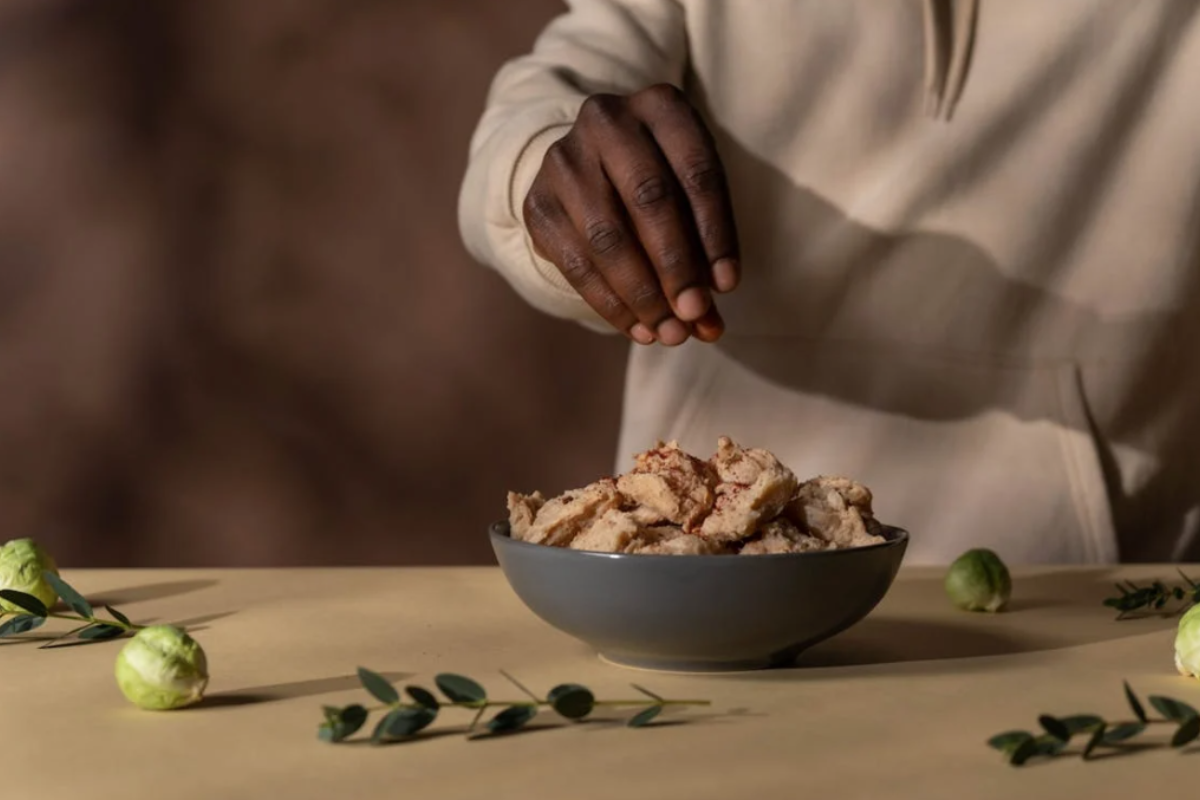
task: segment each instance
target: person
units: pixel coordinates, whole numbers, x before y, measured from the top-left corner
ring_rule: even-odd
[[[1186,560],[1200,554],[1200,388],[1194,356],[1200,325],[1200,109],[1193,84],[1200,71],[1200,4],[1184,0],[931,0],[885,3],[874,0],[575,0],[543,29],[532,51],[505,64],[496,75],[472,141],[458,211],[464,245],[537,310],[630,340],[616,466],[625,471],[633,454],[665,439],[705,455],[722,435],[773,451],[801,477],[844,474],[871,487],[879,519],[911,530],[908,563],[945,564],[970,547],[989,547],[1013,564]]]

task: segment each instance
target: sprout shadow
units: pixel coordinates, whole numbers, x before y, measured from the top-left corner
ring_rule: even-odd
[[[169,581],[115,589],[98,593],[90,601],[96,606],[108,605],[113,606],[126,605],[182,595],[213,587],[220,582],[214,579],[188,579],[190,580]]]
[[[361,688],[362,684],[356,674],[350,675],[245,688],[210,694],[191,708],[196,710],[244,706],[317,696]],[[393,682],[410,677],[415,673],[391,672],[379,672],[382,676]]]

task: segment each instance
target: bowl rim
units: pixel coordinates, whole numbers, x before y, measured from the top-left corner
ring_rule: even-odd
[[[747,558],[737,558],[737,554],[676,554],[654,553],[619,553],[579,550],[520,541],[512,538],[508,521],[500,520],[489,525],[489,538],[493,543],[504,542],[502,546],[522,550],[547,553],[548,557],[569,558],[587,558],[620,561],[655,559],[666,559],[672,562],[733,563],[751,563],[763,560],[774,561],[813,558],[830,558],[847,557],[855,553],[905,547],[910,539],[909,531],[901,527],[880,523],[886,537],[884,542],[854,547],[789,553],[756,554]]]

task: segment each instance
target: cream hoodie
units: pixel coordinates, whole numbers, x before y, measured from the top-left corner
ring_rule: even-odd
[[[850,475],[873,487],[880,518],[912,530],[909,563],[945,563],[970,546],[990,546],[1012,563],[1196,559],[1200,554],[1200,383],[1196,368],[1200,321],[1200,3],[1169,0],[986,0],[980,3],[892,0],[577,0],[541,34],[532,53],[506,64],[496,78],[471,148],[459,209],[461,230],[471,254],[499,271],[534,308],[602,331],[606,328],[549,264],[533,255],[519,208],[548,146],[568,130],[584,97],[595,92],[630,93],[660,81],[682,86],[712,127],[730,180],[742,247],[744,280],[735,294],[717,297],[728,331],[716,346],[692,341],[678,348],[631,346],[616,467],[624,471],[635,451],[672,437],[688,450],[710,452],[721,434],[774,450],[801,475]]]

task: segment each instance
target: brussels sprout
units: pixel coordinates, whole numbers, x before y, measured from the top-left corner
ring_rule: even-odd
[[[1194,605],[1183,615],[1179,622],[1175,640],[1175,665],[1180,674],[1187,677],[1200,677],[1200,605]]]
[[[157,625],[143,628],[121,649],[116,661],[115,674],[118,685],[128,700],[143,709],[160,710],[179,708],[199,702],[208,683],[207,659],[200,645],[181,629],[168,625]]]
[[[44,579],[43,572],[48,571],[58,575],[57,566],[53,558],[34,541],[28,538],[20,538],[8,542],[0,547],[0,589],[9,589],[19,591],[35,597],[48,607],[54,605],[58,598],[56,592]],[[0,599],[0,611],[11,613],[22,611],[17,606]]]
[[[1011,596],[1011,579],[1008,569],[996,553],[987,548],[975,548],[966,552],[953,562],[945,576],[945,590],[953,605],[968,611],[998,612],[1005,608]]]

